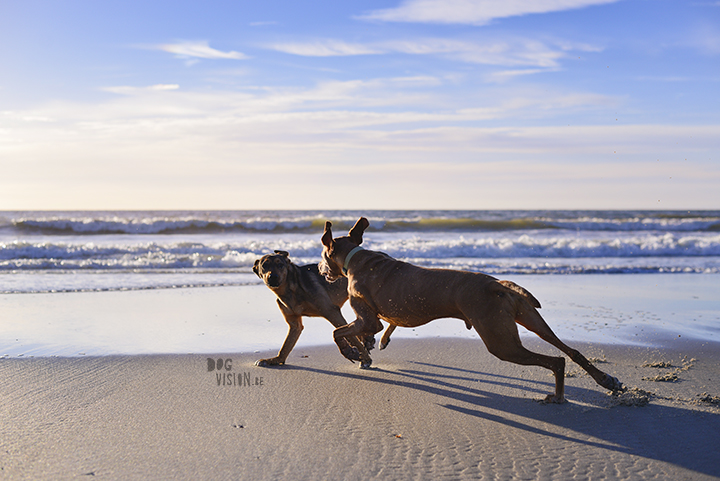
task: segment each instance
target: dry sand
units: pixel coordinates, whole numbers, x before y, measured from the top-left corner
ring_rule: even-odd
[[[362,370],[342,358],[334,347],[297,347],[283,368],[258,368],[253,361],[275,353],[1,359],[0,478],[7,479],[634,479],[718,479],[720,469],[720,344],[677,341],[665,348],[571,343],[588,357],[600,359],[598,366],[634,389],[622,399],[611,396],[569,362],[565,405],[547,405],[536,401],[552,390],[553,380],[546,370],[513,365],[491,357],[479,339],[395,339],[385,351],[373,351],[374,369]],[[549,353],[558,352],[540,341],[526,340],[527,347]],[[216,369],[218,359],[224,359],[221,372]]]

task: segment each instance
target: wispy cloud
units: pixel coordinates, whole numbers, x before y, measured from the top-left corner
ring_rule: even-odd
[[[210,47],[208,41],[183,41],[177,43],[161,44],[156,46],[157,49],[174,54],[180,58],[224,59],[234,59],[238,60],[248,58],[245,54],[234,51],[224,52]]]
[[[445,23],[484,25],[495,19],[531,14],[546,13],[580,8],[616,2],[617,0],[509,0],[505,1],[489,0],[405,0],[399,7],[395,8],[376,10],[364,15],[358,16],[358,19],[394,22]]]
[[[584,44],[580,44],[559,40],[546,41],[517,37],[507,37],[503,39],[484,40],[464,40],[441,38],[421,38],[402,40],[392,40],[369,43],[347,43],[340,40],[326,39],[307,42],[292,42],[268,45],[267,48],[295,55],[320,57],[337,56],[403,54],[410,55],[430,55],[443,57],[467,63],[508,66],[514,67],[526,66],[555,69],[559,67],[559,60],[567,56],[569,51],[601,51],[602,48]]]
[[[520,66],[557,67],[559,59],[565,56],[565,52],[543,42],[526,39],[509,39],[502,41],[478,42],[462,41],[443,39],[425,39],[427,40],[415,41],[391,42],[387,44],[388,48],[395,51],[410,54],[432,54],[444,56],[463,62],[470,63],[491,65]]]
[[[343,56],[366,55],[386,53],[381,49],[375,46],[353,43],[349,43],[339,40],[326,39],[303,43],[304,42],[270,44],[268,48],[286,53],[303,56],[318,57]]]
[[[489,74],[485,77],[486,81],[496,83],[502,83],[512,79],[526,75],[533,75],[547,71],[544,69],[519,69],[517,70],[505,70],[501,71],[493,72]]]
[[[124,95],[132,95],[140,93],[177,90],[181,87],[177,84],[156,84],[150,86],[144,87],[122,86],[116,86],[104,87],[99,90]]]
[[[464,137],[468,143],[476,136],[467,132],[486,132],[491,139],[498,129],[477,129],[478,124],[490,120],[538,117],[550,119],[561,112],[614,107],[618,100],[600,95],[578,92],[544,92],[542,97],[535,92],[504,89],[502,95],[488,95],[484,98],[463,97],[450,106],[442,93],[434,93],[434,88],[442,79],[427,77],[401,77],[365,81],[325,82],[308,89],[252,89],[248,91],[200,92],[185,91],[166,84],[147,87],[108,87],[103,90],[122,95],[96,105],[61,103],[26,112],[17,112],[4,120],[11,126],[14,119],[41,118],[53,120],[56,136],[47,130],[42,132],[44,144],[63,143],[63,138],[72,139],[82,136],[104,142],[133,138],[140,145],[154,137],[159,144],[171,138],[194,138],[203,146],[215,143],[220,148],[229,151],[237,147],[237,141],[272,145],[326,143],[330,145],[346,144],[365,149],[371,146],[414,149],[414,145],[437,149],[439,145],[452,146],[452,140]],[[11,138],[18,139],[31,134],[15,125]],[[505,129],[511,139],[513,129]],[[35,143],[25,138],[27,147]],[[483,143],[489,148],[494,140]],[[176,90],[168,96],[167,90]]]
[[[259,87],[240,91],[198,91],[175,89],[173,83],[143,87],[112,87],[105,90],[123,94],[98,103],[60,102],[24,111],[0,112],[0,156],[10,159],[8,174],[0,180],[0,199],[11,206],[29,202],[40,191],[56,200],[71,191],[83,191],[96,207],[112,201],[125,208],[147,208],[165,197],[168,203],[156,208],[176,208],[188,200],[187,191],[198,192],[202,198],[246,203],[254,208],[309,208],[323,204],[323,186],[347,181],[347,172],[352,170],[359,191],[371,185],[372,208],[380,208],[387,202],[407,208],[437,208],[437,196],[422,203],[423,193],[442,188],[466,198],[458,206],[469,208],[491,205],[502,189],[533,192],[515,208],[526,207],[527,198],[544,195],[539,185],[559,186],[576,176],[579,180],[618,179],[633,185],[632,193],[648,183],[648,173],[687,180],[690,196],[713,196],[720,174],[716,164],[704,159],[706,152],[716,152],[720,144],[720,125],[568,125],[552,120],[559,113],[609,107],[618,100],[590,93],[503,88],[484,93],[484,97],[458,96],[452,103],[433,87],[444,79],[429,77],[400,77],[342,82],[325,82],[308,89]],[[281,175],[282,194],[269,203],[263,186],[245,182],[255,172]],[[684,158],[694,152],[702,152],[703,159],[688,162],[660,163],[655,159]],[[479,181],[495,191],[485,199],[477,197]],[[300,178],[319,188],[294,190]],[[399,191],[395,179],[412,184],[409,190]],[[536,126],[527,124],[530,117],[545,119]],[[129,194],[146,191],[146,198]],[[641,159],[642,163],[627,162],[630,158]],[[584,181],[575,189],[588,189]],[[685,206],[688,196],[678,202]],[[158,194],[167,188],[167,197]]]

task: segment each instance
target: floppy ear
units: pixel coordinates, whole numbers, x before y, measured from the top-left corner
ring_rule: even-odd
[[[326,221],[324,233],[321,239],[322,244],[327,247],[330,248],[332,245],[333,241],[331,228],[332,224],[330,221]]]
[[[349,236],[353,242],[359,245],[362,244],[363,238],[363,234],[369,225],[369,221],[365,218],[361,217],[354,225],[349,232]]]
[[[253,270],[254,273],[259,276],[259,273],[258,266],[260,262],[260,259],[256,259],[254,263]]]
[[[275,253],[279,255],[281,255],[285,257],[289,257],[289,253],[285,251],[281,250],[274,250]]]

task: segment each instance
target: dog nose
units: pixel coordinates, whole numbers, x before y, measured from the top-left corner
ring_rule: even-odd
[[[276,274],[270,274],[267,281],[269,286],[274,287],[278,287],[279,285],[279,276]]]

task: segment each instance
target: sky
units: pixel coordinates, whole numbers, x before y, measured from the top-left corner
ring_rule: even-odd
[[[720,0],[336,0],[190,1],[2,0],[0,8],[0,210],[181,209],[720,209]]]

